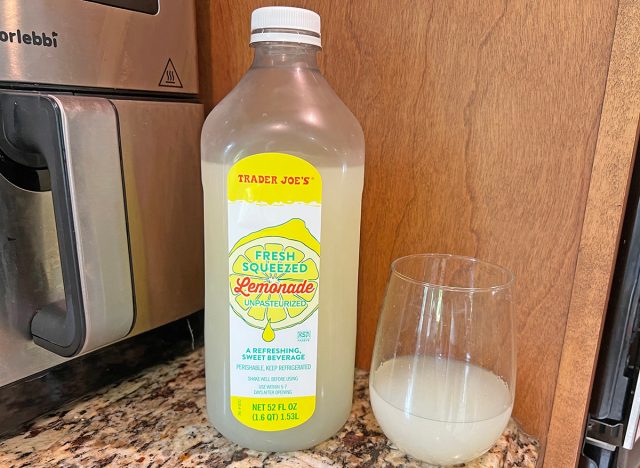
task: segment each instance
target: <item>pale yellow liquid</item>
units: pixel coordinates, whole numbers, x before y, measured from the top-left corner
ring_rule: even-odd
[[[405,356],[384,362],[372,375],[370,388],[372,408],[383,431],[399,448],[418,459],[439,465],[452,465],[466,462],[479,456],[492,447],[508,423],[512,408],[512,395],[506,383],[499,377],[484,368],[454,360],[448,361],[431,357]]]
[[[229,337],[227,214],[227,201],[221,200],[220,185],[226,178],[226,166],[205,161],[202,166],[204,185],[206,255],[205,259],[206,277],[206,351],[208,410],[212,422],[222,434],[244,446],[266,451],[287,451],[313,446],[336,433],[345,422],[351,410],[355,348],[359,235],[363,166],[354,166],[347,168],[317,166],[323,182],[321,241],[319,314],[316,409],[310,420],[295,428],[278,432],[263,432],[254,430],[240,424],[229,411]]]
[[[205,123],[202,135],[202,170],[205,216],[205,337],[207,408],[211,422],[223,435],[242,446],[265,451],[288,451],[310,447],[332,436],[342,427],[350,413],[352,398],[356,327],[356,307],[360,228],[360,207],[363,184],[364,136],[360,125],[319,72],[315,57],[317,49],[307,46],[265,43],[256,45],[253,65],[233,91],[214,108]],[[303,158],[316,167],[322,178],[321,239],[317,351],[316,406],[313,416],[301,425],[284,431],[258,431],[243,425],[232,415],[230,405],[228,267],[227,172],[241,158],[264,152],[279,152]]]

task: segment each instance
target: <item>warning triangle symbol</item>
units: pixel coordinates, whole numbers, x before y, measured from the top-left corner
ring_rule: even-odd
[[[160,81],[158,86],[164,87],[168,87],[183,88],[182,83],[174,66],[170,57],[165,67]]]

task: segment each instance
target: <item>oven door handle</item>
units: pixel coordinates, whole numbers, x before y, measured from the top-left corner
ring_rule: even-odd
[[[31,330],[35,344],[62,356],[71,356],[98,348],[122,338],[128,334],[134,322],[133,292],[127,234],[116,111],[107,99],[32,93],[1,92],[0,97],[0,150],[17,163],[26,164],[30,161],[44,160],[49,172],[65,297],[63,301],[43,305],[36,311],[31,323]]]

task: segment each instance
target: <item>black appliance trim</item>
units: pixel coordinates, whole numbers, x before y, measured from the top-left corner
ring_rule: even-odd
[[[87,1],[104,5],[148,14],[155,15],[159,12],[159,0],[85,0]]]
[[[0,175],[4,177],[10,183],[21,189],[34,192],[43,192],[50,191],[51,185],[49,170],[45,167],[40,167],[36,168],[21,164],[8,157],[0,148]]]

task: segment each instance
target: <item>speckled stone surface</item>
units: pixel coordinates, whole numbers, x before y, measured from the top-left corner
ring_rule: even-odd
[[[60,410],[54,415],[37,420],[26,433],[0,442],[0,467],[28,467],[38,466],[79,467],[130,466],[135,467],[216,466],[249,467],[260,466],[307,467],[345,466],[350,467],[429,466],[418,462],[399,451],[384,437],[371,411],[368,398],[367,372],[357,371],[352,414],[340,434],[310,450],[287,453],[266,453],[243,449],[225,439],[208,424],[205,411],[203,352],[201,348],[168,364],[153,367],[133,378],[102,390]],[[518,429],[513,420],[494,447],[483,456],[463,466],[474,467],[534,467],[538,458],[538,442]]]

